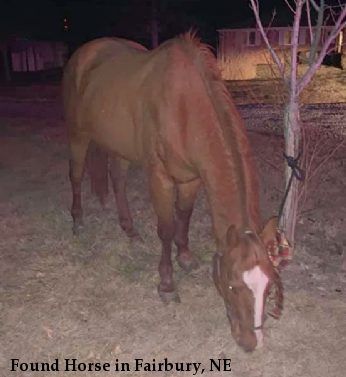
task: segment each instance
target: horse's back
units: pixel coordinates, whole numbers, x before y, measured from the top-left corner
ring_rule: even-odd
[[[67,65],[64,71],[63,86],[64,91],[69,89],[70,85],[76,85],[79,89],[84,74],[89,70],[98,66],[108,59],[128,49],[133,49],[147,51],[145,47],[135,42],[128,40],[117,38],[100,38],[87,43],[76,50]]]
[[[83,96],[83,90],[87,84],[89,72],[111,58],[116,56],[122,52],[131,49],[144,51],[148,51],[145,47],[133,41],[117,38],[100,38],[87,43],[83,45],[74,52],[64,70],[62,85],[63,98],[66,120],[68,120],[75,115],[77,102]]]

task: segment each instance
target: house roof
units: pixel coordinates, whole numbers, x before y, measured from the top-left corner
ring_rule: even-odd
[[[293,14],[288,8],[287,11],[278,11],[274,17],[272,12],[264,13],[260,15],[263,26],[266,28],[270,25],[270,28],[283,28],[292,27],[294,20]],[[219,31],[223,30],[242,29],[257,29],[256,21],[254,15],[248,19],[221,29]],[[308,20],[306,12],[303,12],[301,20],[301,26],[309,27]],[[316,23],[317,16],[316,12],[312,11],[311,14],[311,21],[314,26]],[[329,27],[334,25],[333,21],[330,17],[326,19],[325,26]]]
[[[282,14],[276,14],[274,18],[272,14],[268,13],[267,14],[261,15],[261,20],[263,24],[264,27],[268,27],[269,25],[272,27],[288,27],[292,25],[293,23],[293,18],[288,15],[283,16]],[[248,19],[232,25],[231,29],[257,28],[256,27],[256,21],[254,16],[252,16],[252,17]]]

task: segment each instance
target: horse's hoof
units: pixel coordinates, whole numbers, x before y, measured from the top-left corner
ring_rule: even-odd
[[[158,290],[159,296],[162,302],[166,304],[170,303],[171,302],[180,303],[180,298],[177,292],[178,291],[167,292],[161,291],[160,288]]]
[[[139,232],[133,227],[129,228],[123,227],[123,230],[126,234],[129,239],[129,240],[140,243],[144,243],[144,242]]]
[[[76,236],[80,236],[83,231],[84,227],[83,223],[77,223],[79,224],[74,224],[73,229],[73,235]]]
[[[176,259],[180,268],[187,272],[189,272],[193,270],[198,268],[199,265],[196,259],[192,256],[187,258],[185,257],[177,256],[177,258]]]
[[[137,232],[134,234],[128,235],[129,239],[130,239],[131,243],[135,243],[137,244],[144,245],[144,241],[140,234]]]

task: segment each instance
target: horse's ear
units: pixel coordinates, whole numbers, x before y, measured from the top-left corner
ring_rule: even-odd
[[[239,236],[237,231],[234,225],[232,225],[228,228],[226,236],[227,248],[232,249],[236,247],[238,245],[239,241]]]
[[[276,232],[278,225],[278,218],[276,217],[272,217],[266,224],[263,229],[260,235],[261,239],[265,246],[267,246],[269,242],[274,240],[276,237]]]

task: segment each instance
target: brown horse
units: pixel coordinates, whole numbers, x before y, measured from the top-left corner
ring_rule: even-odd
[[[157,233],[162,243],[162,256],[159,264],[160,282],[158,290],[163,301],[179,300],[174,283],[171,255],[173,240],[177,247],[177,261],[182,269],[189,270],[196,267],[196,261],[188,246],[188,229],[196,194],[202,183],[205,187],[211,208],[213,230],[217,244],[217,253],[214,259],[213,275],[216,286],[225,303],[233,337],[244,350],[251,351],[261,346],[265,306],[269,289],[274,283],[277,293],[277,307],[282,305],[282,289],[280,280],[267,254],[266,244],[275,237],[275,221],[270,221],[263,230],[259,212],[258,186],[249,144],[243,123],[220,77],[214,57],[209,48],[198,41],[192,33],[167,41],[155,50],[149,51],[134,42],[118,39],[99,39],[82,46],[72,57],[64,71],[63,88],[64,105],[71,151],[70,176],[73,194],[72,215],[76,233],[82,224],[81,183],[89,142],[107,152],[97,160],[102,154],[93,146],[92,160],[99,162],[91,172],[91,179],[102,200],[107,192],[107,154],[110,156],[110,175],[118,208],[120,225],[129,237],[137,237],[126,199],[126,172],[130,162],[139,162],[147,171],[154,208],[158,219]]]

